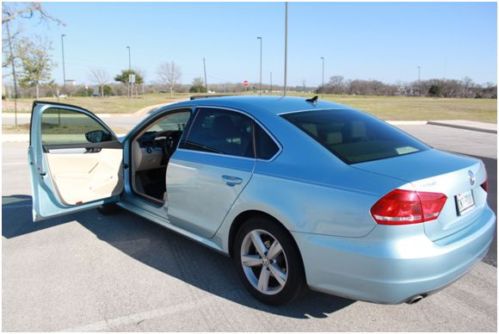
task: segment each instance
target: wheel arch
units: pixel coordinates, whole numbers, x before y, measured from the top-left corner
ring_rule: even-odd
[[[289,236],[297,250],[300,257],[300,261],[303,269],[304,269],[303,257],[296,241],[289,229],[275,217],[265,212],[258,210],[247,210],[240,213],[234,218],[230,227],[228,239],[228,253],[231,258],[233,257],[233,246],[235,238],[239,229],[248,219],[256,217],[264,217],[272,221],[283,228]]]

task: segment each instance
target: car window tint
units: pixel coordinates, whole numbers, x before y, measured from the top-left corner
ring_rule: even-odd
[[[113,140],[111,133],[99,123],[88,115],[70,110],[66,110],[61,108],[49,108],[43,112],[41,126],[42,143],[45,145],[64,144],[89,144],[86,134],[92,131],[104,131],[101,142],[109,141]]]
[[[306,133],[346,163],[357,163],[393,157],[417,152],[428,149],[426,145],[420,142],[399,130],[367,114],[352,110],[321,110],[292,113],[283,115],[283,117]]]
[[[271,158],[278,152],[279,148],[272,138],[268,135],[266,131],[262,129],[259,125],[255,123],[255,141],[257,158],[267,160]]]
[[[248,117],[240,113],[221,109],[202,108],[197,110],[197,114],[186,139],[181,145],[182,148],[237,156],[248,157],[254,157],[253,140],[253,121]]]

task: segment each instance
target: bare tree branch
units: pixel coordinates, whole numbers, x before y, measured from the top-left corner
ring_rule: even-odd
[[[157,74],[161,82],[167,86],[170,90],[170,94],[173,96],[174,89],[180,80],[182,74],[179,66],[173,61],[167,62],[160,65],[157,71]]]
[[[91,80],[98,84],[100,90],[101,96],[104,96],[104,86],[110,81],[110,77],[109,74],[103,69],[95,68],[90,70],[90,74]]]
[[[32,2],[22,7],[18,7],[16,6],[3,4],[2,13],[2,24],[12,21],[18,18],[30,19],[36,15],[37,13],[41,21],[51,21],[61,25],[65,26],[65,23],[49,14],[44,10],[41,3]]]

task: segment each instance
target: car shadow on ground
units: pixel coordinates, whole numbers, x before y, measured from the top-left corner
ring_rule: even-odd
[[[34,223],[31,216],[31,196],[23,195],[3,196],[2,219],[2,237],[9,239],[35,232],[55,226],[76,221],[96,235],[99,239],[104,241],[131,257],[168,275],[179,279],[196,287],[221,297],[246,306],[279,315],[295,318],[324,318],[335,312],[352,304],[355,301],[311,291],[299,299],[288,305],[277,307],[265,305],[254,299],[244,288],[237,275],[232,263],[231,259],[214,251],[207,251],[206,247],[147,220],[122,210],[112,215],[103,215],[97,210],[90,210]]]

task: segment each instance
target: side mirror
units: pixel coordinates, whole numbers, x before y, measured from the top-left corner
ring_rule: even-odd
[[[93,143],[99,143],[112,140],[111,135],[111,134],[105,131],[101,130],[95,130],[85,133],[85,136],[88,142]]]

